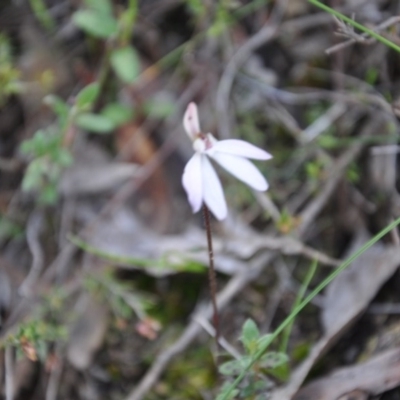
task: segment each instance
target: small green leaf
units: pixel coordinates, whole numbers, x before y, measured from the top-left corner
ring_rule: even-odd
[[[290,377],[290,373],[291,373],[290,367],[288,363],[285,363],[268,371],[268,374],[272,376],[281,382],[287,382]]]
[[[53,112],[58,116],[59,120],[59,125],[62,131],[65,127],[66,127],[68,118],[69,110],[69,108],[65,101],[55,95],[49,95],[44,98],[43,102],[52,109]]]
[[[140,70],[139,65],[139,59],[136,51],[130,46],[127,46],[122,48],[117,49],[112,52],[110,60],[113,68],[118,77],[125,83],[132,83],[136,79],[139,74]]]
[[[231,386],[230,382],[225,381],[221,389],[219,394],[217,395],[216,400],[223,400],[221,399],[228,400],[232,400],[239,394],[239,390],[237,389],[233,389],[231,390],[230,386]]]
[[[45,104],[50,107],[57,116],[62,117],[67,117],[69,110],[69,108],[65,101],[59,97],[55,95],[47,95],[43,100],[44,104]]]
[[[220,393],[216,398],[216,400],[232,400],[239,394],[239,390],[237,389],[233,389],[228,395],[228,390],[230,389],[226,389]]]
[[[176,108],[175,104],[171,101],[159,100],[155,99],[153,100],[147,101],[144,106],[145,112],[150,116],[156,118],[165,118],[169,116],[174,112]]]
[[[92,10],[94,10],[104,15],[112,16],[112,6],[109,0],[85,0],[85,5]]]
[[[36,17],[39,21],[45,28],[50,30],[55,28],[55,22],[51,14],[48,10],[44,1],[42,0],[30,0],[30,5]]]
[[[115,127],[114,123],[108,118],[104,116],[90,113],[85,113],[77,116],[75,121],[77,125],[81,128],[92,132],[99,133],[107,133],[113,130]]]
[[[339,143],[338,139],[330,135],[323,135],[319,137],[318,141],[318,145],[323,148],[326,149],[330,149],[337,148],[339,144]]]
[[[259,366],[263,368],[270,369],[272,369],[280,366],[287,363],[288,361],[288,357],[285,353],[277,352],[270,352],[264,355],[263,355],[259,361]]]
[[[17,238],[21,236],[22,236],[23,232],[24,232],[21,226],[20,226],[15,222],[8,218],[8,217],[0,215],[0,240],[2,240],[12,238]]]
[[[264,347],[271,343],[271,339],[273,336],[273,334],[268,334],[264,335],[257,340],[257,350],[260,350],[266,348]]]
[[[39,200],[42,204],[49,205],[55,204],[58,198],[58,196],[57,187],[53,184],[47,184],[47,185],[40,189],[39,198]]]
[[[268,398],[265,393],[270,389],[274,387],[274,385],[272,381],[266,378],[261,378],[261,377],[256,380],[257,381],[252,381],[250,380],[249,384],[245,387],[243,389],[241,393],[242,398],[246,399],[250,398],[254,398],[254,396],[258,393],[263,393],[263,399]]]
[[[248,319],[244,324],[242,330],[242,334],[241,339],[243,343],[247,350],[251,351],[253,349],[254,351],[254,346],[259,338],[260,334],[256,324],[255,323],[252,319]]]
[[[99,95],[100,89],[100,85],[96,82],[93,83],[88,85],[81,90],[78,94],[76,98],[76,105],[79,109],[84,110],[85,110],[91,107],[96,100]]]
[[[126,123],[131,119],[133,115],[133,111],[131,107],[122,104],[116,103],[111,103],[106,106],[101,112],[101,114],[109,119],[117,126],[122,125]]]
[[[46,163],[41,159],[34,159],[28,166],[25,173],[22,183],[22,191],[30,191],[36,189],[41,185],[42,181],[42,177],[45,173],[46,169]]]
[[[79,28],[83,30],[87,33],[93,36],[100,38],[106,39],[117,33],[118,27],[118,23],[112,15],[105,14],[94,10],[81,10],[74,13],[73,17],[73,21]]]
[[[52,156],[53,161],[59,165],[61,167],[66,167],[70,166],[73,162],[73,157],[70,151],[66,148],[60,147]]]
[[[224,375],[231,376],[235,376],[240,374],[251,362],[251,358],[246,356],[245,356],[237,360],[234,360],[223,363],[219,368],[219,372]]]

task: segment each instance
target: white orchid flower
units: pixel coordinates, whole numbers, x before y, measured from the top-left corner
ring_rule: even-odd
[[[268,183],[258,169],[247,159],[266,160],[273,158],[269,153],[243,140],[232,139],[219,141],[210,133],[201,133],[199,124],[197,107],[195,103],[189,103],[183,119],[184,128],[192,141],[195,153],[185,166],[182,181],[183,186],[187,194],[189,202],[194,213],[198,212],[204,202],[219,221],[227,217],[227,207],[221,183],[209,159],[210,157],[234,176],[255,190],[264,191],[268,189]]]

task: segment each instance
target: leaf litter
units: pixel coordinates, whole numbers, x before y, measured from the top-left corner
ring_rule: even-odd
[[[2,343],[13,336],[25,358],[14,368],[15,398],[78,399],[213,398],[217,384],[207,355],[192,357],[192,348],[211,353],[200,321],[209,317],[203,281],[208,254],[201,220],[192,217],[179,180],[190,153],[180,121],[189,102],[198,103],[206,132],[215,132],[217,139],[243,139],[271,152],[275,158],[268,165],[259,167],[272,187],[267,197],[252,194],[221,174],[226,190],[230,217],[222,224],[214,224],[215,256],[224,326],[224,342],[236,356],[242,323],[251,316],[263,334],[287,314],[293,293],[299,288],[296,277],[313,260],[319,261],[321,277],[340,264],[349,233],[363,242],[399,215],[397,150],[398,122],[397,60],[385,47],[354,31],[304,2],[279,0],[274,2],[220,2],[218,9],[203,7],[202,2],[140,2],[133,39],[103,41],[104,34],[117,35],[117,17],[132,18],[123,12],[124,1],[109,7],[107,1],[57,2],[40,0],[30,3],[46,7],[43,15],[19,2],[6,1],[0,7],[0,79],[9,79],[0,88],[0,323]],[[385,283],[396,273],[400,258],[398,235],[394,230],[390,239],[380,242],[353,263],[316,300],[323,334],[316,341],[319,329],[300,314],[294,323],[291,341],[306,340],[311,347],[309,354],[280,388],[267,387],[262,396],[283,400],[291,398],[327,399],[364,398],[379,395],[399,385],[398,347],[385,349],[352,366],[346,366],[302,386],[310,372],[354,326]],[[62,142],[75,162],[63,171],[56,188],[47,186],[57,165],[41,157],[32,182],[40,188],[29,193],[21,192],[21,177],[32,160],[20,155],[20,144],[64,118],[64,109],[53,115],[48,103],[41,100],[50,93],[59,96],[66,111],[75,105],[85,109]],[[354,2],[342,1],[343,12],[395,38],[398,9],[393,1]],[[114,290],[102,295],[81,282],[106,276],[111,267]],[[93,88],[107,50],[114,54],[100,93],[88,94]],[[29,228],[32,215],[42,214],[43,228],[32,240]],[[0,389],[10,388],[10,351],[5,356],[5,379]],[[102,30],[95,23],[105,11],[108,27]],[[54,328],[53,322],[68,328],[68,340]],[[34,275],[29,291],[20,290],[27,277]],[[386,317],[381,314],[376,331],[386,329]],[[50,206],[37,201],[43,192],[53,202]],[[205,365],[190,375],[190,385],[186,378],[193,365]],[[153,303],[141,295],[141,289],[157,300]],[[163,104],[156,102],[161,93],[168,100]],[[387,294],[390,301],[397,301],[392,292]],[[275,262],[284,273],[270,267]],[[38,311],[44,325],[35,320]],[[135,65],[126,69],[127,58]],[[334,29],[343,35],[335,40]],[[95,128],[103,134],[90,133]]]

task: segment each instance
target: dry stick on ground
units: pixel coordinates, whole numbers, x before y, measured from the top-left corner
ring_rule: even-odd
[[[372,314],[385,314],[387,315],[392,314],[396,314],[396,315],[400,314],[400,304],[398,303],[376,303],[370,305],[366,312]]]
[[[243,46],[242,45],[229,62],[225,70],[224,71],[217,89],[216,102],[216,108],[218,117],[218,131],[220,139],[227,139],[231,136],[230,133],[229,104],[230,94],[235,77],[239,68],[246,62],[253,52],[257,48],[272,40],[277,35],[279,26],[287,1],[288,0],[281,0],[274,9],[273,14],[270,19],[260,31],[249,39]]]
[[[375,43],[376,39],[370,37],[368,33],[359,34],[353,33],[357,36],[351,38],[346,41],[333,46],[325,50],[325,54],[331,54],[338,51],[348,47],[355,43],[360,43],[364,45],[369,45]],[[373,28],[370,29],[378,33],[387,28],[400,22],[400,16],[392,17]]]
[[[300,224],[296,231],[297,236],[302,236],[325,205],[341,179],[348,165],[353,161],[363,148],[364,144],[363,138],[376,135],[375,133],[383,123],[383,118],[375,115],[374,118],[370,117],[368,125],[367,123],[359,136],[361,140],[352,144],[339,159],[333,168],[329,178],[323,187],[321,193],[313,200],[310,203],[300,215]]]
[[[239,245],[236,241],[230,246],[228,241],[226,248],[226,252],[235,254],[241,258],[246,258],[254,255],[257,251],[264,250],[275,250],[286,255],[302,255],[307,258],[317,261],[322,264],[329,266],[336,267],[342,264],[340,260],[332,258],[321,252],[306,245],[299,240],[290,236],[276,237],[259,234],[255,234],[248,239],[251,240],[254,244],[250,247],[252,255],[241,255],[231,247]]]
[[[232,346],[230,344],[225,338],[221,336],[219,339],[219,343],[223,349],[227,351],[233,358],[239,359],[241,358],[241,354]],[[201,326],[210,336],[215,337],[215,330],[212,326],[208,321],[207,319],[203,318],[199,315],[193,316],[193,320],[200,324]]]
[[[348,107],[347,108],[343,102],[337,102],[332,105],[326,112],[319,117],[311,124],[307,128],[303,130],[300,136],[300,143],[308,143],[314,140],[336,121],[339,118],[347,111]]]
[[[36,210],[30,217],[27,225],[26,236],[29,249],[32,255],[32,262],[30,271],[21,285],[19,289],[20,294],[25,297],[29,297],[32,293],[32,289],[38,280],[42,271],[44,264],[44,253],[40,241],[40,234],[43,227],[44,215],[43,210]]]
[[[271,199],[269,195],[267,193],[263,192],[253,191],[255,197],[259,204],[265,212],[266,210],[274,222],[278,222],[279,221],[281,216],[278,208]]]
[[[287,34],[293,36],[299,35],[301,31],[308,30],[322,26],[320,25],[326,26],[331,23],[332,19],[331,15],[325,12],[317,12],[289,20],[286,21],[282,24],[281,29],[283,35]],[[351,5],[344,5],[340,7],[335,7],[336,10],[342,13],[348,14],[358,10],[361,10],[364,4],[363,5],[361,1],[356,7]],[[366,0],[366,2],[370,0]]]
[[[306,104],[318,101],[332,101],[343,102],[347,104],[353,104],[359,106],[363,106],[370,109],[370,106],[378,107],[389,114],[393,116],[392,106],[387,102],[383,96],[379,94],[361,93],[356,94],[352,91],[335,92],[328,90],[312,88],[293,89],[289,88],[285,90],[273,87],[255,79],[244,75],[239,75],[240,81],[246,84],[252,88],[258,91],[267,98],[276,100],[289,105],[299,105]]]
[[[311,16],[303,17],[293,21],[286,22],[280,25],[287,2],[286,0],[282,0],[275,8],[271,17],[264,27],[255,35],[250,38],[236,53],[229,62],[222,76],[217,91],[216,106],[218,117],[218,131],[220,139],[226,139],[230,137],[229,101],[230,95],[234,80],[239,68],[245,63],[254,51],[256,49],[272,40],[276,37],[279,27],[288,32],[294,31],[297,35],[299,30],[306,29],[315,26],[323,25],[331,20],[331,17],[325,13],[314,14]]]

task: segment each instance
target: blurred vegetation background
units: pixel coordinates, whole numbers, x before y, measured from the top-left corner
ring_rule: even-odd
[[[2,0],[0,4],[0,396],[7,400],[212,399],[246,368],[247,363],[302,298],[346,258],[400,215],[398,149],[400,56],[398,52],[400,2],[385,0],[332,0],[324,2],[395,44],[391,47],[305,0]],[[252,368],[230,398],[247,399],[334,399],[359,390],[367,398],[392,400],[399,397],[400,376],[387,358],[399,350],[399,233],[397,228],[371,248],[297,316]],[[212,221],[221,315],[222,353],[217,357],[210,318],[205,231],[201,215],[192,215],[180,182],[184,166],[194,152],[181,124],[184,111],[191,100],[198,104],[202,128],[220,139],[242,138],[270,152],[275,157],[267,163],[256,163],[271,185],[268,193],[256,193],[220,170],[229,209],[229,218],[222,222]],[[350,365],[360,378],[334,385],[329,379],[331,369]],[[298,391],[308,375],[311,383]]]

